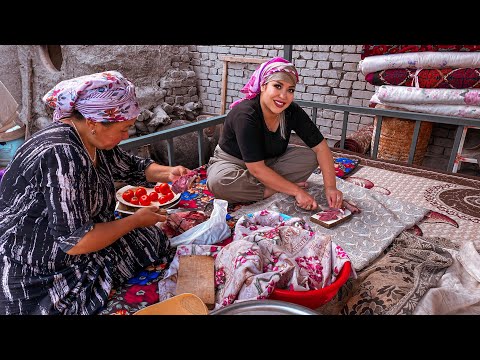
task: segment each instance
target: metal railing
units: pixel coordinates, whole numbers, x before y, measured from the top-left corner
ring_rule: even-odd
[[[197,146],[198,152],[199,166],[205,164],[204,157],[205,159],[203,139],[203,129],[212,126],[224,123],[226,115],[222,115],[220,116],[216,116],[203,120],[183,125],[173,128],[156,132],[122,141],[119,145],[122,148],[126,150],[130,150],[134,149],[163,140],[167,141],[168,160],[170,166],[175,165],[174,152],[174,145],[173,138],[196,131],[198,140]],[[183,145],[178,144],[179,148]]]
[[[384,116],[393,117],[416,121],[409,151],[407,164],[412,164],[422,121],[437,123],[456,125],[457,127],[455,135],[454,142],[447,167],[447,171],[451,172],[455,161],[456,155],[458,151],[463,131],[465,126],[480,126],[480,120],[460,117],[446,116],[412,112],[370,108],[344,105],[331,104],[308,101],[296,101],[300,106],[313,108],[312,118],[316,120],[316,115],[319,108],[339,111],[343,111],[343,118],[342,131],[340,143],[340,148],[344,149],[348,119],[348,114],[353,113],[372,115],[377,116],[376,130],[371,155],[372,159],[377,159],[378,147],[382,123]]]
[[[326,109],[343,112],[342,132],[340,142],[340,149],[344,149],[349,115],[349,113],[377,116],[377,121],[374,142],[371,152],[371,159],[377,159],[378,147],[382,123],[384,116],[401,118],[416,121],[407,163],[412,164],[422,121],[437,123],[448,124],[457,126],[452,150],[450,156],[447,171],[451,172],[455,161],[456,155],[458,151],[463,130],[465,126],[480,126],[480,120],[459,117],[445,116],[421,113],[370,108],[346,105],[331,104],[311,101],[296,101],[296,103],[303,107],[312,109],[312,119],[316,119],[317,115],[318,109]],[[219,115],[200,121],[170,129],[160,131],[139,137],[131,138],[121,142],[120,145],[123,149],[133,149],[163,140],[167,140],[168,157],[169,165],[175,165],[174,152],[174,144],[173,139],[181,135],[196,131],[198,135],[198,152],[199,166],[205,163],[205,158],[203,139],[202,133],[204,128],[224,123],[226,115]]]

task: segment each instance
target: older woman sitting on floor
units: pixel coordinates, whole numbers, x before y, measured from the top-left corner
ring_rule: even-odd
[[[128,129],[133,126],[140,112],[133,84],[117,71],[107,71],[60,82],[43,97],[44,102],[54,109],[53,123],[35,134],[21,146],[7,168],[0,184],[0,271],[2,279],[0,286],[0,314],[95,314],[103,307],[113,286],[125,281],[147,265],[169,260],[169,241],[155,223],[165,220],[165,216],[158,214],[155,207],[140,208],[134,215],[118,220],[114,219],[115,195],[114,181],[122,181],[133,184],[145,182],[166,182],[175,180],[189,171],[182,166],[170,167],[157,164],[152,160],[138,157],[121,150],[117,145],[128,136]]]

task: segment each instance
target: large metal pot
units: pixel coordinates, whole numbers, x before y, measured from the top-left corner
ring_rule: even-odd
[[[320,314],[306,307],[292,303],[275,300],[253,300],[236,303],[213,311],[208,315],[320,315]]]

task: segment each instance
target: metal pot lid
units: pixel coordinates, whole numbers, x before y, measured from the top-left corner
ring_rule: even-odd
[[[213,311],[208,315],[320,315],[320,314],[306,307],[297,304],[276,300],[250,300],[248,301],[244,301],[223,307]]]

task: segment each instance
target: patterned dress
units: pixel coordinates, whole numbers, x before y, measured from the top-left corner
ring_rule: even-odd
[[[46,128],[36,133],[20,147],[6,170],[0,184],[0,314],[94,314],[100,311],[107,299],[111,289],[130,278],[147,265],[171,260],[168,238],[155,226],[136,229],[127,234],[111,245],[97,252],[79,255],[67,255],[67,251],[77,244],[80,240],[95,224],[114,220],[115,194],[114,181],[124,181],[133,185],[147,185],[144,170],[154,161],[135,156],[116,147],[111,150],[97,150],[97,167],[94,167],[75,130],[67,124],[54,123]]]

